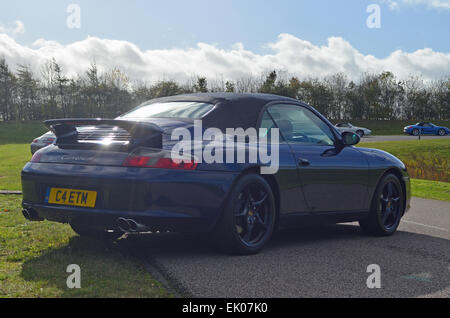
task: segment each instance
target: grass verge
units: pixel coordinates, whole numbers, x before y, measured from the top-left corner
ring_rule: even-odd
[[[1,145],[0,143],[0,190],[21,190],[20,178],[20,174],[23,167],[31,158],[31,153],[29,148],[29,144],[7,144]]]
[[[450,181],[450,139],[438,139],[436,140],[417,140],[399,141],[379,142],[361,143],[360,146],[379,149],[389,152],[404,162],[408,168],[408,172],[412,178],[435,181],[448,182]]]
[[[172,295],[168,292],[145,271],[138,261],[128,254],[124,255],[117,244],[83,239],[75,235],[68,225],[48,222],[29,222],[22,217],[20,204],[21,196],[14,196],[0,195],[0,297],[153,297],[171,297]],[[81,289],[69,289],[65,283],[70,273],[66,273],[67,265],[76,264],[81,267]]]
[[[18,122],[14,121],[8,122],[0,122],[0,144],[6,144],[17,143],[15,144],[24,143],[30,143],[34,138],[38,137],[48,131],[48,130],[44,125],[42,121],[36,121]]]
[[[439,200],[446,201],[450,201],[450,183],[446,182],[433,181],[427,180],[415,179],[411,179],[411,187],[413,196],[429,199]]]

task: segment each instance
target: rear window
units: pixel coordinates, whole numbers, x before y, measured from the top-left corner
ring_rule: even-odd
[[[214,105],[209,103],[191,102],[167,102],[163,103],[157,103],[142,105],[121,116],[121,118],[175,118],[198,119],[202,118],[214,108]]]

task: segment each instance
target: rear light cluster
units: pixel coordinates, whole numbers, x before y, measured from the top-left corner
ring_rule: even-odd
[[[48,145],[53,144],[53,143],[55,140],[55,138],[46,138],[45,140],[44,138],[44,143]]]
[[[161,158],[155,157],[129,155],[131,156],[127,157],[123,163],[123,166],[129,167],[152,168],[172,169],[183,170],[196,170],[198,163],[192,160],[172,160],[172,158],[160,157]]]

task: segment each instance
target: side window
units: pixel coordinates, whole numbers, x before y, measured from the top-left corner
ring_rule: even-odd
[[[286,105],[275,105],[268,108],[268,112],[272,117],[280,130],[280,133],[286,141],[290,143],[323,146],[330,146],[334,145],[334,136],[327,124],[324,123],[321,119],[308,109],[300,106],[290,105]]]
[[[272,119],[267,110],[266,110],[263,115],[261,122],[260,128],[266,128],[267,130],[267,139],[269,143],[271,139],[271,129],[274,128],[278,128],[277,126]],[[283,142],[284,141],[282,135],[281,137],[281,133],[279,137],[279,142]]]

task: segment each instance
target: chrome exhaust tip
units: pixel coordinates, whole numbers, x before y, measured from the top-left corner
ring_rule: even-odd
[[[30,208],[31,209],[23,209],[22,212],[23,216],[28,220],[31,221],[42,221],[42,219],[40,218],[35,210]]]
[[[116,220],[116,224],[119,229],[123,232],[130,232],[130,228],[131,228],[129,223],[127,219],[121,217]]]
[[[31,220],[31,217],[29,211],[27,209],[23,209],[22,212],[23,216],[28,220]]]
[[[135,221],[131,219],[129,219],[128,222],[130,226],[130,230],[133,232],[142,232],[146,230],[147,228],[147,227],[141,224],[140,224]]]
[[[121,217],[116,220],[116,224],[119,229],[124,232],[130,233],[131,232],[143,232],[147,230],[147,226],[140,224],[134,220],[130,219],[126,219]]]

